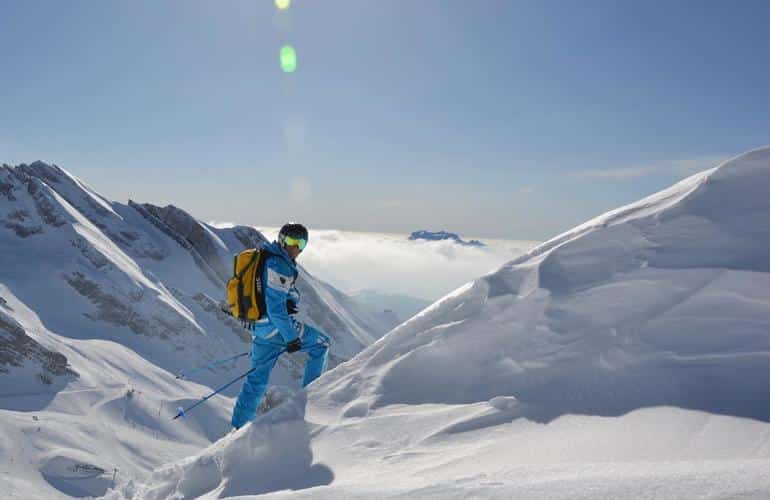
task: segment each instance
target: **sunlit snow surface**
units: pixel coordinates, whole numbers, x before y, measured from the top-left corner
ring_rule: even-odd
[[[112,495],[141,498],[245,496],[272,493],[279,498],[770,498],[770,191],[770,149],[765,147],[692,177],[667,190],[593,220],[546,243],[497,270],[453,292],[319,380],[311,388],[264,417],[193,456],[159,469],[146,485],[124,485]]]

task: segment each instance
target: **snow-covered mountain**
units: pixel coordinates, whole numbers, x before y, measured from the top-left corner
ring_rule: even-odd
[[[161,468],[145,486],[128,485],[113,492],[115,498],[223,497],[278,492],[281,498],[770,498],[770,181],[770,148],[761,148],[689,178],[664,191],[601,216],[540,245],[523,256],[453,292],[397,328],[269,414],[189,458]]]
[[[0,166],[0,423],[4,437],[0,444],[0,489],[28,497],[103,493],[115,473],[126,478],[143,476],[159,464],[191,453],[225,433],[233,400],[217,397],[181,423],[169,420],[178,407],[196,399],[247,369],[247,360],[190,375],[191,382],[174,380],[176,372],[249,350],[251,337],[237,322],[220,310],[220,303],[235,253],[265,240],[253,227],[213,228],[174,206],[161,207],[129,201],[127,205],[111,202],[59,167],[37,162],[30,165]],[[298,285],[303,295],[302,318],[328,333],[332,339],[332,367],[354,355],[381,335],[381,325],[354,314],[344,305],[345,295],[329,293],[328,286],[301,269]],[[270,382],[295,388],[302,368],[302,356],[282,356]],[[240,388],[238,383],[226,393],[232,395]]]

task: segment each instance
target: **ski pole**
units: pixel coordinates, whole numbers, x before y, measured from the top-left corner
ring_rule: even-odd
[[[247,376],[256,369],[252,367],[250,370],[224,385],[217,389],[213,392],[187,408],[180,408],[178,412],[171,420],[174,420],[181,416],[183,417],[187,415],[185,414],[190,411],[220,392],[239,380]]]
[[[186,379],[190,375],[194,373],[215,367],[225,363],[239,358],[250,354],[250,351],[248,351],[225,359],[212,362],[206,365],[194,368],[188,372],[181,372],[175,376],[176,379]]]
[[[225,384],[187,408],[180,408],[178,412],[172,419],[173,420],[177,419],[177,418],[186,416],[186,413],[190,411],[203,403],[215,395],[219,393],[236,382],[244,378],[257,369],[254,367],[249,370],[236,378]],[[285,349],[277,355],[278,356],[283,353]]]

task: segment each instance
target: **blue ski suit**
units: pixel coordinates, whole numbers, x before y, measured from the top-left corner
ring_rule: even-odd
[[[327,365],[329,338],[317,329],[296,320],[288,314],[287,300],[291,300],[298,305],[300,300],[299,293],[294,284],[298,274],[296,265],[278,243],[274,242],[264,247],[268,254],[266,258],[262,279],[264,286],[266,317],[255,323],[251,329],[254,336],[251,354],[251,362],[254,369],[247,377],[236,401],[231,421],[233,427],[239,428],[255,418],[257,408],[266,390],[270,373],[278,358],[285,350],[286,344],[299,337],[302,341],[301,351],[307,352],[308,356],[303,381],[303,387],[309,384],[321,375]]]

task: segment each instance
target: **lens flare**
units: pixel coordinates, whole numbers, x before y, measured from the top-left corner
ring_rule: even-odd
[[[282,70],[287,73],[291,73],[295,71],[297,66],[297,58],[296,53],[293,47],[289,45],[281,47],[280,54],[280,61]]]
[[[291,3],[291,0],[275,0],[275,4],[278,9],[281,10],[285,10],[289,8]]]

